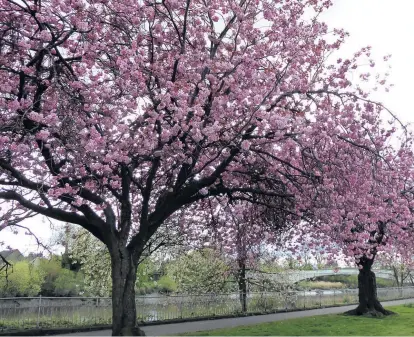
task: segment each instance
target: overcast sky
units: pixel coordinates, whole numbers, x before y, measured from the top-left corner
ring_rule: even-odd
[[[333,0],[334,6],[321,17],[330,27],[343,28],[348,31],[351,35],[337,56],[348,57],[363,46],[372,46],[372,57],[378,65],[386,54],[392,54],[390,76],[390,81],[396,86],[387,94],[378,94],[373,96],[374,99],[379,100],[383,103],[404,121],[414,123],[414,114],[409,100],[413,93],[414,85],[410,82],[414,80],[414,21],[412,17],[414,10],[414,0]],[[34,240],[25,235],[17,236],[3,230],[0,235],[0,241],[4,241],[6,245],[19,249],[24,253],[31,251],[36,251],[37,247]],[[50,225],[48,221],[43,221],[40,217],[25,224],[29,226],[33,232],[46,242],[50,241],[51,235]],[[378,69],[386,73],[388,68]]]

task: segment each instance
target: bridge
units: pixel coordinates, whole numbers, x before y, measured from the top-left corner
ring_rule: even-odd
[[[293,284],[299,282],[303,280],[307,280],[323,276],[342,275],[358,275],[360,269],[354,268],[335,268],[333,269],[304,270],[289,270],[278,273],[268,275],[269,278],[278,283],[288,283]],[[394,277],[392,270],[382,269],[372,269],[377,278],[393,279]],[[260,273],[250,272],[247,276],[253,278]]]

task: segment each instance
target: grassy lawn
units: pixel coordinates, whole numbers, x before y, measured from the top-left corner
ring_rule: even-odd
[[[342,289],[347,287],[344,283],[340,282],[319,281],[302,281],[297,284],[302,288],[307,289],[324,289],[322,290],[329,289]]]
[[[352,317],[337,314],[293,319],[269,323],[265,323],[240,327],[214,330],[188,334],[194,336],[294,336],[332,336],[336,335],[343,336],[401,336],[414,335],[414,306],[397,306],[387,308],[399,314],[380,319],[376,318]]]

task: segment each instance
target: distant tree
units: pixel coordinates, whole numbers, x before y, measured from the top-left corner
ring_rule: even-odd
[[[404,249],[393,247],[389,250],[378,255],[377,262],[378,265],[384,268],[389,269],[392,271],[394,277],[394,281],[397,287],[401,287],[405,284],[409,283],[414,285],[414,252],[408,248]]]
[[[155,282],[157,291],[163,293],[170,293],[177,292],[178,288],[177,284],[170,275],[163,275],[156,281]]]
[[[54,281],[54,296],[63,296],[67,297],[74,296],[78,296],[83,290],[83,275],[80,273],[76,273],[68,269],[61,269],[61,270],[57,277]]]
[[[13,269],[13,273],[10,273],[7,280],[4,278],[0,278],[0,290],[3,296],[17,297],[36,296],[40,293],[43,280],[42,275],[38,269],[32,264],[27,261],[19,261],[14,264]]]
[[[184,293],[196,294],[207,293],[218,293],[225,292],[232,288],[235,280],[230,278],[231,273],[231,269],[221,253],[209,248],[204,248],[187,253],[180,256],[176,259],[170,262],[167,266],[167,273],[174,281],[177,285],[177,291]]]
[[[324,254],[320,253],[316,253],[314,256],[316,261],[316,265],[317,269],[322,269],[326,267],[327,263],[328,263],[327,258]]]
[[[282,201],[278,208],[272,209],[243,202],[234,201],[229,203],[225,200],[215,205],[215,211],[211,213],[211,225],[213,234],[209,240],[213,244],[223,248],[235,279],[237,283],[242,312],[247,312],[247,294],[249,283],[253,282],[254,275],[260,274],[259,263],[260,259],[266,255],[266,250],[276,248],[283,233],[295,219],[288,216],[292,204]]]
[[[38,263],[37,267],[39,271],[43,276],[43,282],[42,282],[40,294],[44,296],[56,296],[55,288],[56,286],[56,281],[59,276],[62,272],[61,260],[54,256],[50,259],[41,259]]]

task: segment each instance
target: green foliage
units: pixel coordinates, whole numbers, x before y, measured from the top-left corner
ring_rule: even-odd
[[[376,281],[377,287],[382,288],[391,287],[395,286],[395,284],[393,280],[381,278],[376,278]]]
[[[337,282],[342,284],[346,288],[358,288],[358,275],[331,275],[329,276],[323,276],[316,278],[316,281]],[[388,279],[378,278],[376,279],[377,287],[381,288],[386,287],[391,287],[395,286],[394,281]]]
[[[112,283],[111,276],[111,264],[109,252],[106,246],[85,230],[70,225],[66,230],[68,253],[68,257],[72,264],[78,264],[81,266],[80,270],[84,276],[84,290],[86,295],[91,296],[110,296]]]
[[[63,268],[71,270],[77,272],[80,270],[81,266],[81,264],[72,258],[69,254],[65,252],[62,256],[61,261],[62,259],[61,264]]]
[[[7,279],[2,277],[0,280],[0,291],[2,296],[18,297],[27,296],[37,296],[41,290],[41,286],[43,282],[43,277],[39,269],[35,266],[27,261],[18,261],[13,266],[13,272],[10,273]]]
[[[68,229],[68,240],[67,244],[69,252],[68,257],[71,261],[71,265],[81,265],[80,270],[84,276],[84,286],[85,294],[89,296],[110,296],[112,284],[111,271],[111,262],[109,252],[106,246],[85,230],[73,227]],[[137,271],[136,290],[137,294],[148,294],[158,291],[158,287],[153,275],[156,273],[157,269],[151,258],[146,258],[138,266]]]
[[[218,253],[211,249],[200,249],[202,250],[193,251],[174,260],[167,267],[167,274],[174,280],[177,285],[177,291],[185,293],[216,293],[228,291],[231,285],[229,276],[230,272],[230,269],[225,260]]]
[[[267,261],[265,262],[261,261],[258,265],[258,269],[265,273],[279,273],[285,270],[285,266],[279,264],[275,262]]]
[[[155,292],[157,287],[153,276],[156,270],[155,265],[151,259],[147,258],[140,263],[137,270],[137,278],[135,287],[136,287],[137,294],[147,294]]]
[[[300,281],[302,282],[298,282],[298,286],[303,289],[323,289],[321,290],[330,289],[341,289],[346,287],[343,283],[339,282],[318,281]]]
[[[39,260],[38,267],[43,277],[43,282],[41,288],[41,295],[46,296],[79,296],[83,288],[83,275],[62,267],[63,264],[61,258],[54,256],[50,259],[43,259]]]
[[[300,267],[301,270],[307,270],[309,271],[314,269],[312,265],[308,263],[305,264],[301,266]]]
[[[46,259],[40,259],[38,263],[38,267],[44,279],[41,288],[41,294],[44,296],[55,296],[55,284],[56,280],[61,272],[62,272],[62,268],[61,263],[57,257],[52,257],[50,260]]]
[[[79,296],[83,286],[83,278],[81,274],[62,268],[60,258],[54,255],[51,259],[39,258],[32,262],[27,259],[13,264],[13,269],[7,278],[0,278],[0,295],[4,297],[11,297],[36,296],[40,295],[47,296]]]
[[[82,288],[83,284],[82,274],[73,272],[73,271],[66,269],[62,269],[54,283],[54,292],[55,296],[63,296],[67,297],[72,296],[77,296]]]
[[[178,289],[178,287],[176,283],[172,278],[167,275],[163,275],[156,283],[157,287],[159,292],[163,293],[167,293],[176,292]]]
[[[155,271],[155,266],[152,260],[148,258],[147,258],[140,263],[137,270],[137,274],[136,287],[144,286],[153,284],[153,275]]]
[[[300,264],[298,260],[293,257],[288,257],[285,262],[285,263],[284,267],[288,269],[300,269]]]

